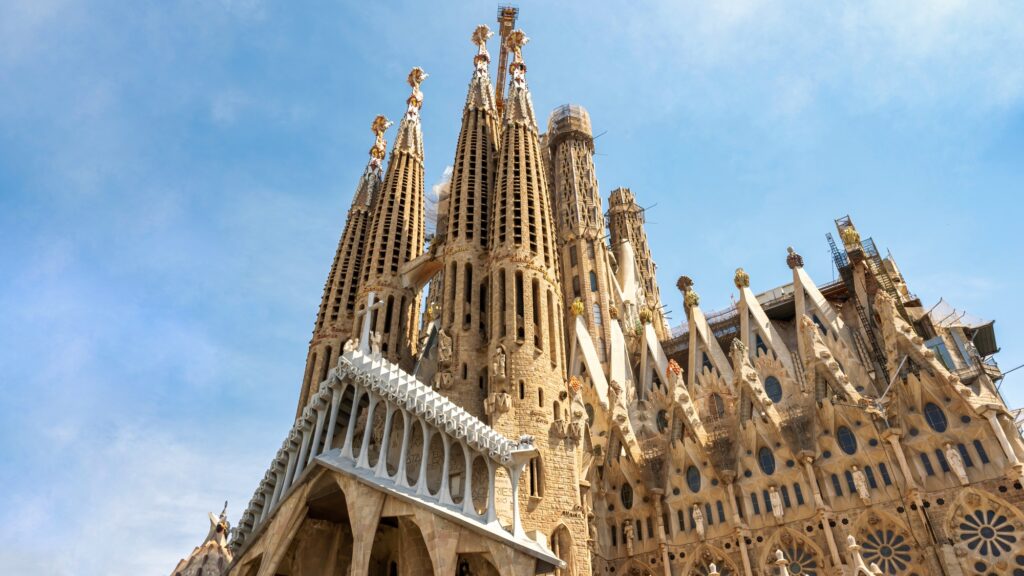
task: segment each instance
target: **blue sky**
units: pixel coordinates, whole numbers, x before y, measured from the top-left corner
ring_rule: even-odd
[[[398,120],[408,91],[403,79],[414,64],[427,70],[423,116],[428,181],[439,181],[451,160],[474,53],[468,37],[477,23],[493,23],[496,5],[488,2],[276,2],[256,0],[139,1],[9,0],[0,4],[0,353],[0,481],[7,501],[0,513],[0,564],[12,575],[164,575],[206,535],[205,513],[227,501],[236,520],[291,423],[316,307],[349,202],[372,140],[368,125],[376,113]],[[797,247],[818,283],[834,278],[824,234],[848,212],[863,233],[892,251],[914,291],[930,306],[941,298],[980,317],[995,318],[1004,369],[1024,363],[1020,213],[1024,207],[1024,14],[1016,3],[979,1],[807,3],[740,0],[723,3],[667,1],[522,3],[520,23],[532,40],[523,53],[540,122],[556,106],[571,101],[588,107],[598,138],[597,170],[603,193],[628,185],[651,210],[648,229],[665,299],[677,323],[683,316],[674,278],[690,274],[707,310],[729,306],[734,267],[745,266],[756,290],[787,283],[786,245]],[[1013,406],[1024,405],[1024,370],[1007,377],[1004,391]]]

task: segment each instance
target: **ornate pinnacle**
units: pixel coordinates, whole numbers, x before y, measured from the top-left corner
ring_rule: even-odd
[[[792,247],[787,247],[788,254],[786,261],[790,269],[794,269],[800,267],[802,268],[804,264],[803,259]]]
[[[384,138],[384,133],[392,124],[384,115],[378,115],[374,120],[371,126],[372,131],[376,137],[375,143],[369,152],[371,157],[378,161],[383,160],[386,153],[386,142]]]
[[[521,85],[525,82],[525,78],[526,66],[523,60],[521,51],[523,46],[530,40],[521,29],[516,29],[511,32],[508,37],[506,43],[507,47],[513,52],[513,60],[509,68],[513,83]]]
[[[490,61],[490,57],[486,47],[486,43],[493,35],[488,26],[482,24],[477,26],[472,35],[471,40],[478,48],[478,53],[474,58],[474,64],[478,70],[485,70]]]
[[[410,72],[406,80],[412,88],[412,92],[410,96],[407,100],[408,112],[417,112],[422,107],[423,95],[419,88],[420,84],[429,76],[419,67],[414,67]]]
[[[749,275],[745,272],[742,267],[736,269],[734,280],[736,287],[740,289],[744,288],[749,287],[750,283]]]
[[[844,244],[849,245],[859,245],[861,240],[860,236],[856,229],[852,226],[848,226],[842,229],[841,234]]]

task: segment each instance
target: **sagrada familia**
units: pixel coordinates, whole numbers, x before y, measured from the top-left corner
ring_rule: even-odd
[[[629,188],[614,189],[603,207],[594,161],[594,139],[588,112],[575,104],[555,109],[543,134],[536,121],[522,50],[528,38],[514,26],[515,9],[499,9],[501,49],[496,83],[489,78],[488,27],[479,27],[448,192],[440,198],[435,234],[426,236],[421,85],[427,74],[415,67],[407,78],[412,89],[385,166],[387,120],[381,115],[371,123],[376,138],[355,191],[317,313],[295,419],[236,527],[212,515],[208,539],[173,571],[174,576],[557,575],[703,576],[1024,575],[1024,443],[995,384],[1001,379],[992,324],[924,308],[893,262],[860,234],[849,217],[839,219],[829,240],[840,279],[817,285],[797,250],[779,251],[793,281],[759,293],[741,268],[734,275],[739,300],[726,311],[704,312],[692,278],[679,277],[687,321],[671,330],[666,321],[645,229],[645,212]]]

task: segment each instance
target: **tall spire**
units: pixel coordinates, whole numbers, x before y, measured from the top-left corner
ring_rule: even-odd
[[[498,124],[494,94],[488,74],[489,55],[485,43],[493,35],[486,25],[479,25],[470,38],[478,49],[474,59],[474,70],[469,85],[453,166],[451,185],[447,206],[444,242],[440,325],[446,338],[452,339],[455,358],[462,360],[465,370],[455,370],[442,362],[437,377],[442,393],[476,416],[484,418],[483,403],[489,366],[486,352],[488,319],[486,306],[488,285],[486,270],[488,230],[492,190],[496,172]]]
[[[525,78],[526,67],[521,50],[527,39],[521,29],[510,32],[507,47],[513,53],[509,94],[505,103],[490,233],[490,347],[494,367],[487,400],[492,427],[509,436],[530,435],[544,458],[530,463],[522,484],[529,487],[521,504],[525,529],[550,532],[552,519],[581,502],[575,446],[552,433],[556,422],[568,422],[570,409],[565,378],[565,346],[562,299],[550,197],[536,120]],[[573,574],[590,573],[586,521],[582,518],[565,520],[576,546],[569,557],[574,558]]]
[[[340,353],[342,342],[352,335],[356,298],[362,273],[371,207],[379,192],[382,181],[382,162],[386,151],[385,132],[392,123],[385,117],[379,114],[370,125],[376,140],[369,151],[370,158],[357,185],[345,224],[325,286],[307,357],[307,363],[297,410],[297,415],[306,403],[311,390],[315,391],[318,383],[324,379],[333,361]]]
[[[420,295],[403,286],[400,276],[400,268],[423,253],[424,235],[424,192],[423,143],[420,119],[423,96],[419,86],[428,76],[420,67],[414,67],[409,74],[407,80],[412,90],[406,101],[407,107],[398,129],[379,198],[373,202],[371,222],[367,239],[368,246],[357,304],[360,308],[353,323],[354,327],[365,307],[368,293],[374,292],[384,305],[381,309],[373,311],[372,329],[381,339],[381,351],[391,360],[410,368],[415,345]]]

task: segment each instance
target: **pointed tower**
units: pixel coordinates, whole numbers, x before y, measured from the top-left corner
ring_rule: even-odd
[[[594,146],[589,113],[581,106],[569,104],[559,107],[550,114],[546,142],[549,152],[549,179],[555,206],[556,227],[563,286],[564,308],[569,314],[566,318],[566,324],[573,324],[572,305],[577,298],[583,303],[584,317],[600,362],[607,368],[610,333],[610,269],[608,253],[603,242],[604,226],[599,189],[593,160]],[[570,340],[575,336],[570,332]]]
[[[194,549],[188,557],[181,560],[172,572],[172,576],[219,576],[227,573],[228,566],[232,560],[232,554],[227,545],[227,537],[230,527],[226,516],[227,502],[219,517],[209,513],[210,529],[203,543]]]
[[[384,133],[391,124],[384,116],[376,116],[371,127],[376,137],[374,145],[370,150],[370,159],[357,186],[347,218],[325,286],[308,353],[302,388],[297,409],[297,417],[308,400],[309,390],[325,379],[332,364],[340,354],[343,342],[352,335],[356,300],[364,259],[371,207],[382,183],[383,161],[386,151]]]
[[[469,86],[455,155],[447,208],[440,322],[442,340],[451,339],[451,354],[445,351],[440,358],[438,381],[442,383],[441,392],[475,416],[484,418],[483,401],[486,394],[488,374],[487,347],[487,308],[488,286],[486,268],[488,249],[489,198],[493,190],[497,153],[498,121],[494,93],[488,73],[490,57],[485,44],[492,34],[487,26],[480,24],[473,33],[472,41],[479,48],[474,60],[475,68]]]
[[[509,437],[531,436],[541,455],[530,461],[520,481],[520,506],[524,530],[542,532],[545,539],[560,541],[560,555],[575,566],[574,573],[589,574],[586,519],[562,513],[580,505],[574,442],[557,436],[552,423],[568,411],[564,361],[564,332],[555,235],[539,137],[531,97],[527,87],[521,49],[527,39],[520,29],[509,34],[508,45],[514,56],[510,68],[511,80],[503,115],[493,212],[489,232],[490,241],[491,317],[490,348],[493,360],[487,405],[492,427]]]
[[[359,322],[365,311],[367,297],[372,291],[382,306],[374,308],[371,327],[375,338],[380,338],[382,355],[406,369],[411,368],[417,340],[420,294],[404,287],[400,277],[401,267],[422,254],[424,243],[424,187],[423,144],[419,113],[424,97],[418,86],[428,75],[416,66],[407,77],[413,92],[407,100],[407,110],[400,123],[379,198],[374,204],[362,281],[359,292],[355,322]]]
[[[649,248],[646,235],[644,209],[637,204],[634,194],[627,188],[619,188],[612,191],[609,199],[608,222],[611,244],[613,248],[625,241],[629,242],[632,248],[636,270],[640,278],[642,291],[652,318],[651,322],[659,339],[663,341],[668,337],[668,332],[656,277],[656,267]]]

